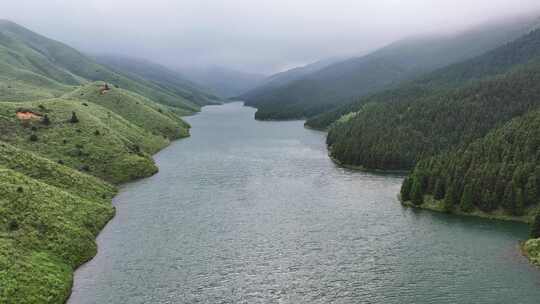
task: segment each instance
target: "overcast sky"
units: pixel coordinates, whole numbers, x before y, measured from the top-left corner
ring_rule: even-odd
[[[126,54],[146,58],[169,65],[220,65],[251,72],[269,73],[332,56],[361,54],[397,39],[428,31],[443,31],[454,30],[503,16],[521,14],[540,10],[540,0],[300,0],[0,0],[0,18],[9,19],[47,36],[69,44],[85,52]]]

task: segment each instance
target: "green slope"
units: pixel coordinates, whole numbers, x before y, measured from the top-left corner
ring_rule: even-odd
[[[360,110],[332,126],[327,139],[333,157],[344,164],[376,169],[404,170],[412,168],[417,160],[423,156],[433,154],[458,144],[465,143],[484,135],[493,127],[523,113],[532,107],[537,105],[539,65],[537,61],[540,56],[540,30],[535,30],[522,38],[474,59],[440,70],[425,78],[396,90],[390,90],[363,100],[364,104],[359,104]],[[483,77],[487,79],[482,81],[476,80]]]
[[[44,101],[20,103],[0,103],[0,128],[4,131],[0,135],[0,139],[28,151],[33,151],[43,156],[56,161],[60,161],[73,168],[86,171],[91,174],[114,183],[120,183],[136,178],[150,175],[157,171],[148,153],[154,153],[168,144],[169,140],[161,135],[156,135],[131,123],[122,117],[98,105],[74,100],[54,99]],[[18,109],[28,110],[48,116],[51,122],[49,126],[40,121],[22,122],[15,115]],[[80,122],[74,123],[69,122],[74,111]],[[36,137],[35,141],[30,140],[32,135]]]
[[[0,303],[63,303],[69,296],[74,268],[96,255],[95,236],[114,214],[111,200],[118,190],[113,185],[153,174],[158,170],[150,155],[167,146],[171,140],[189,136],[189,126],[178,115],[194,113],[200,106],[159,84],[140,78],[121,75],[97,63],[75,50],[57,42],[36,34],[8,21],[0,21],[0,272]],[[109,84],[106,91],[104,81]]]
[[[96,57],[96,61],[112,69],[118,73],[122,74],[134,79],[144,79],[144,81],[150,82],[161,88],[165,92],[169,92],[169,94],[181,96],[191,102],[201,106],[218,103],[221,98],[209,92],[211,89],[204,88],[184,78],[184,76],[177,72],[155,63],[146,60],[131,58],[123,56],[103,55]]]
[[[115,187],[89,175],[80,172],[4,143],[0,141],[0,220],[0,284],[2,288],[0,295],[0,303],[62,303],[69,296],[74,268],[92,257],[96,251],[94,237],[114,213],[110,200],[116,193]]]
[[[540,203],[540,147],[540,111],[533,111],[516,118],[501,127],[493,130],[484,137],[473,142],[469,145],[432,157],[426,158],[419,162],[404,184],[402,192],[404,201],[412,199],[410,194],[414,184],[414,202],[418,204],[422,202],[419,198],[424,195],[433,196],[444,204],[444,208],[449,211],[473,212],[477,210],[485,212],[494,212],[501,209],[507,214],[519,216],[530,214],[531,209],[537,208]],[[470,195],[469,201],[463,199]]]
[[[140,95],[120,88],[110,87],[106,93],[101,93],[104,83],[100,82],[96,82],[84,86],[74,91],[64,95],[63,98],[72,99],[78,99],[91,102],[99,105],[117,114],[133,124],[156,135],[161,135],[171,139],[177,139],[188,135],[187,131],[189,127],[171,108],[155,103],[148,99]]]
[[[456,88],[469,82],[490,76],[504,73],[515,66],[521,64],[525,64],[532,59],[540,55],[540,30],[534,30],[529,33],[509,43],[474,58],[442,68],[409,82],[405,82],[396,89],[388,90],[366,97],[328,112],[319,115],[308,120],[305,124],[313,128],[322,129],[326,128],[343,115],[360,110],[364,104],[375,102],[389,102],[418,99],[437,91],[447,89]]]
[[[63,303],[69,294],[74,268],[93,257],[97,250],[94,239],[99,231],[113,215],[114,211],[111,205],[100,200],[88,200],[11,170],[0,167],[0,191],[3,195],[0,199],[0,278],[3,287],[0,296],[0,303]]]
[[[516,38],[530,30],[532,26],[537,24],[537,19],[528,17],[520,19],[483,26],[456,35],[440,36],[432,36],[403,40],[363,57],[351,59],[331,65],[294,82],[285,85],[258,96],[247,98],[246,104],[258,108],[256,119],[284,119],[307,118],[351,102],[355,98],[375,93],[387,89],[395,87],[404,81],[412,79],[441,67],[473,57],[503,44]]]
[[[491,129],[540,105],[540,63],[535,63],[517,69],[507,74],[471,84],[459,89],[448,92],[444,90],[419,99],[389,103],[375,103],[366,105],[360,111],[337,123],[330,130],[327,141],[332,156],[343,164],[363,167],[367,169],[398,170],[410,170],[420,158],[438,153],[454,146],[467,143],[486,134]]]
[[[0,78],[0,87],[3,93],[2,100],[7,101],[19,101],[32,100],[44,98],[57,97],[62,93],[70,90],[70,86],[80,85],[89,81],[104,81],[140,94],[157,102],[183,109],[190,112],[197,111],[199,106],[179,95],[163,90],[160,86],[140,78],[133,79],[117,73],[106,67],[97,63],[92,59],[84,55],[78,51],[64,44],[47,38],[9,21],[0,20],[0,59],[2,70]]]

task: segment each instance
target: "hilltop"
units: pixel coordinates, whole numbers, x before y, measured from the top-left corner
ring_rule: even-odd
[[[0,78],[0,92],[2,101],[21,101],[57,97],[79,85],[94,81],[103,81],[140,94],[156,102],[175,107],[187,112],[193,112],[198,110],[200,104],[204,104],[204,101],[191,101],[173,92],[163,90],[163,88],[151,82],[141,78],[131,78],[115,72],[109,68],[99,64],[91,58],[72,48],[60,42],[42,36],[12,22],[5,21],[0,24],[0,64],[2,71]]]

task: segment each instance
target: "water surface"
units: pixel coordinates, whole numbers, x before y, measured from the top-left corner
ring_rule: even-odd
[[[527,237],[526,225],[451,216],[402,208],[396,198],[402,178],[395,176],[375,175],[351,171],[335,166],[327,156],[323,133],[305,129],[302,122],[258,122],[253,119],[254,109],[235,104],[205,107],[202,113],[188,119],[193,126],[192,137],[174,143],[154,157],[161,171],[157,175],[125,186],[115,200],[117,215],[98,237],[99,254],[77,271],[70,304],[103,303],[113,304],[162,303],[418,303],[531,303],[540,303],[540,271],[528,264],[518,251],[518,240]]]

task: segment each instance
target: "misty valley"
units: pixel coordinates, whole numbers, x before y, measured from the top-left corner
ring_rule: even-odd
[[[236,0],[224,2],[156,0],[153,6],[98,0],[46,4],[32,0],[0,4],[0,304],[53,303],[83,304],[106,303],[509,303],[537,304],[540,294],[540,2],[525,0],[519,5],[507,0],[468,2],[461,0],[427,4],[417,0],[403,5],[384,0],[347,3],[264,1],[255,6]]]

